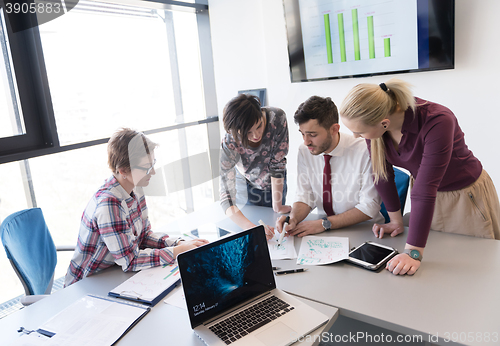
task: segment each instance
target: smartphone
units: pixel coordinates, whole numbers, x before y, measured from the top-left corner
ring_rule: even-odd
[[[353,249],[349,254],[347,261],[353,264],[358,265],[364,268],[369,270],[376,271],[384,265],[393,257],[398,254],[397,250],[391,247],[369,241],[368,241]]]

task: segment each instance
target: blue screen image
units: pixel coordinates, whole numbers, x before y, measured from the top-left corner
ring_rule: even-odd
[[[262,229],[262,232],[249,232],[243,236],[237,236],[228,241],[219,241],[214,244],[209,244],[204,247],[190,251],[179,260],[179,266],[183,267],[181,271],[187,306],[193,324],[194,319],[198,324],[222,311],[250,298],[258,295],[275,287],[265,235]]]

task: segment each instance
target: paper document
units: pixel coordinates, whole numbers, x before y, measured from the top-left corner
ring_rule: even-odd
[[[182,285],[179,285],[172,291],[167,295],[165,301],[164,299],[164,303],[172,305],[180,308],[187,311],[187,307],[185,299],[184,292]]]
[[[167,294],[170,288],[173,289],[180,279],[179,271],[177,263],[169,265],[165,265],[142,270],[112,290],[109,295],[122,298],[136,300],[139,302],[150,303],[154,305],[159,297],[162,297]]]
[[[88,295],[75,302],[56,315],[40,327],[37,332],[44,335],[53,335],[49,338],[37,338],[33,335],[20,337],[21,343],[15,343],[15,345],[36,345],[40,344],[45,346],[66,345],[79,345],[108,346],[113,344],[119,339],[147,313],[151,309],[138,304],[118,302],[109,298],[92,296]]]
[[[302,240],[297,260],[297,264],[310,265],[319,265],[337,262],[348,258],[349,250],[349,241],[347,237],[337,237],[315,236],[304,236]]]
[[[294,244],[294,236],[288,236],[284,237],[282,241],[280,246],[278,248],[278,241],[280,233],[276,231],[274,237],[268,241],[268,246],[271,259],[292,259],[297,258],[297,255]]]

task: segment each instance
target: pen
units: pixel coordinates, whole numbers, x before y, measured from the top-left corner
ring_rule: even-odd
[[[280,235],[278,241],[277,247],[280,247],[284,237],[286,230],[285,232],[286,226],[287,226],[290,219],[290,218],[291,217],[287,216],[284,223],[281,234]]]
[[[282,275],[296,273],[303,272],[307,271],[307,269],[299,268],[301,269],[296,269],[281,271],[274,273],[277,275]]]
[[[197,239],[197,237],[195,237],[195,236],[191,234],[191,235],[187,233],[183,233],[183,235],[194,240],[195,239]]]
[[[260,220],[257,222],[265,228],[269,227],[261,220]]]

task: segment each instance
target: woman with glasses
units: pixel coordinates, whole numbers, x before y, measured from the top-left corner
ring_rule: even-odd
[[[179,253],[206,244],[206,240],[200,239],[185,241],[181,239],[172,239],[166,234],[152,233],[143,188],[148,185],[151,178],[155,173],[154,166],[155,162],[154,149],[158,146],[142,133],[125,128],[115,133],[108,142],[108,164],[112,174],[95,194],[88,204],[82,216],[76,249],[66,275],[65,287],[115,264],[121,266],[124,271],[136,271],[173,262]]]
[[[220,161],[220,171],[221,175],[220,186],[220,201],[225,213],[239,226],[244,229],[252,228],[256,225],[246,218],[236,205],[236,197],[237,191],[247,203],[258,206],[272,207],[275,212],[282,213],[289,213],[292,207],[285,205],[286,190],[286,156],[288,152],[289,144],[287,121],[284,111],[278,108],[270,107],[261,107],[259,99],[251,94],[241,94],[228,102],[224,109],[223,116],[224,128],[227,132],[222,140],[222,149]],[[266,226],[266,237],[272,238],[274,231],[271,227]],[[238,190],[237,179],[245,182],[243,189]]]

